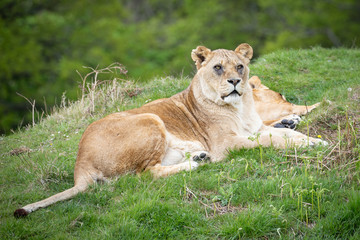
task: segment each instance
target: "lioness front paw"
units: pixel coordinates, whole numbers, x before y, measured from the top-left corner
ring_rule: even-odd
[[[184,167],[183,171],[184,170],[188,171],[197,169],[197,168],[199,165],[199,163],[194,161],[190,161],[188,162],[184,162],[183,165],[184,163]]]
[[[295,141],[295,144],[300,147],[306,147],[310,146],[321,145],[325,146],[328,145],[328,142],[322,140],[317,138],[310,137],[308,138],[302,138]]]
[[[201,152],[196,152],[192,154],[192,157],[193,161],[198,162],[208,162],[210,161],[210,157],[209,153],[208,153],[204,151],[199,151]]]
[[[309,140],[312,144],[313,145],[320,145],[327,146],[328,144],[328,142],[320,139],[318,138],[314,138],[310,137]]]

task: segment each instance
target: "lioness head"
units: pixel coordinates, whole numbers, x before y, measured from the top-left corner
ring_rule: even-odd
[[[204,46],[199,46],[193,50],[191,55],[198,70],[196,75],[199,79],[203,95],[209,99],[220,105],[230,104],[233,105],[240,103],[242,95],[247,92],[251,92],[251,89],[248,83],[249,73],[248,65],[253,55],[253,49],[248,43],[241,44],[233,51],[222,49],[212,51]]]

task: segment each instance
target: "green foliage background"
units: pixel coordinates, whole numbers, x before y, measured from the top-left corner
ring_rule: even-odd
[[[261,0],[223,1],[217,0],[201,1],[179,0],[110,0],[106,1],[4,0],[0,0],[0,133],[9,133],[9,129],[27,123],[31,119],[30,106],[25,99],[15,93],[19,93],[36,102],[36,106],[39,111],[60,102],[62,93],[66,91],[67,98],[74,99],[78,97],[80,78],[75,70],[82,71],[82,66],[103,67],[115,62],[123,63],[128,69],[128,77],[137,81],[146,81],[157,75],[191,75],[194,69],[189,52],[198,45],[204,45],[212,49],[221,48],[234,49],[239,43],[247,42],[253,46],[256,56],[281,48],[304,48],[317,45],[324,47],[358,47],[360,28],[360,2],[356,0],[299,1],[271,0]]]

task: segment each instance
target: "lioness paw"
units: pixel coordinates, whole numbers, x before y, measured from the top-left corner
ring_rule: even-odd
[[[275,128],[284,128],[295,129],[296,126],[301,120],[300,116],[294,114],[290,116],[289,116],[285,119],[281,120],[281,122],[274,125]]]
[[[192,157],[193,161],[198,162],[210,162],[210,157],[209,153],[202,151],[198,152],[196,152],[192,154]]]
[[[318,138],[308,137],[310,138],[303,139],[303,146],[310,146],[321,145],[325,146],[328,145],[328,142],[325,141]]]
[[[317,138],[310,138],[310,140],[308,141],[312,142],[313,145],[320,145],[327,146],[328,144],[328,142]]]
[[[185,170],[188,171],[197,169],[197,168],[199,165],[199,163],[194,161],[188,161],[190,162],[186,162],[182,163],[184,164],[184,169],[181,170]]]
[[[320,145],[327,146],[328,144],[328,142],[323,140],[311,137],[307,138],[301,138],[294,141],[295,145],[299,146],[300,147],[307,147],[311,146]]]

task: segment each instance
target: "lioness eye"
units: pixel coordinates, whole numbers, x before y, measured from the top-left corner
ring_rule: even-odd
[[[217,72],[218,71],[222,69],[222,66],[220,65],[215,65],[214,68]]]
[[[244,68],[245,67],[241,64],[240,64],[236,66],[236,68],[239,73],[243,73],[242,72]]]

